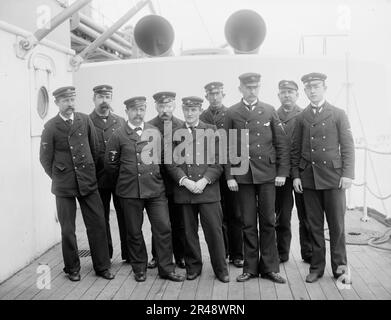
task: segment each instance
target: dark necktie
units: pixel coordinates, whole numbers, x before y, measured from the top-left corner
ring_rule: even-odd
[[[67,119],[66,122],[68,126],[71,126],[73,121],[71,120],[73,119]]]

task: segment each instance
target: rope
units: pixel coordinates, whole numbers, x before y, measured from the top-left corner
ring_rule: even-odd
[[[391,155],[391,152],[388,152],[376,150],[370,148],[366,146],[357,146],[354,148],[361,150],[366,150],[370,152],[382,155]]]
[[[388,248],[380,246],[380,244],[386,243],[390,241],[391,239],[391,228],[388,228],[384,233],[383,235],[379,237],[375,237],[368,240],[368,244],[369,246],[384,250],[391,251],[391,248]]]
[[[390,198],[391,198],[391,194],[390,194],[386,196],[379,196],[374,193],[367,185],[366,188],[375,198],[376,198],[380,200],[386,200]]]

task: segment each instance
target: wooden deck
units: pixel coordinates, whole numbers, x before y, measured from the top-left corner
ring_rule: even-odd
[[[391,300],[391,252],[373,248],[368,246],[348,245],[348,260],[351,268],[353,284],[350,289],[339,289],[331,273],[329,257],[329,250],[327,254],[327,264],[324,277],[315,283],[309,284],[304,281],[305,277],[308,272],[308,265],[301,261],[298,237],[298,221],[294,212],[292,220],[293,235],[291,252],[289,261],[280,265],[281,274],[288,280],[286,284],[276,284],[264,279],[253,279],[245,283],[236,282],[235,277],[241,273],[241,269],[229,266],[231,281],[227,284],[222,283],[215,279],[208,256],[207,248],[201,231],[202,246],[204,265],[202,274],[197,280],[180,283],[176,283],[160,279],[157,274],[157,269],[148,270],[146,282],[138,283],[134,280],[130,265],[122,262],[119,255],[117,222],[113,213],[111,222],[113,239],[115,245],[112,269],[116,276],[115,280],[109,281],[95,276],[90,257],[81,257],[81,274],[82,280],[78,282],[70,282],[62,270],[63,266],[60,244],[55,246],[22,270],[4,282],[0,286],[0,299],[5,300],[113,300],[258,300],[355,300],[363,299],[374,300]],[[348,211],[347,216],[347,226],[383,231],[387,228],[373,219],[365,223],[359,220],[361,214],[356,211]],[[36,282],[38,277],[37,268],[41,264],[48,264],[51,269],[51,289],[37,289]],[[88,248],[85,229],[79,213],[77,217],[79,250]],[[149,221],[146,217],[143,228],[149,254],[151,241]],[[186,273],[181,269],[176,270],[181,273]],[[328,248],[330,242],[326,242]]]

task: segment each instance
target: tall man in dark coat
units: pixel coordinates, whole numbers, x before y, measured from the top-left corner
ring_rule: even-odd
[[[159,274],[161,278],[173,281],[183,281],[184,277],[174,272],[175,266],[172,260],[173,253],[172,246],[171,230],[165,187],[160,170],[161,156],[161,134],[156,127],[144,122],[146,107],[146,97],[135,97],[124,101],[128,118],[126,125],[115,131],[107,145],[105,159],[105,169],[113,176],[116,183],[116,195],[120,198],[121,208],[124,214],[126,226],[128,253],[136,281],[141,282],[146,280],[146,273],[148,258],[142,228],[145,208],[151,224],[155,247]]]
[[[269,279],[274,282],[284,283],[285,279],[279,274],[279,261],[275,231],[275,186],[282,186],[289,175],[289,144],[276,111],[272,106],[258,100],[260,85],[260,75],[256,73],[247,73],[240,76],[240,85],[239,89],[243,96],[242,100],[237,104],[229,108],[226,117],[227,129],[237,129],[237,150],[241,150],[240,165],[247,164],[243,173],[233,174],[233,163],[231,158],[233,143],[229,143],[229,164],[226,168],[226,175],[228,187],[233,191],[238,191],[240,210],[242,215],[244,244],[244,261],[243,274],[237,277],[237,281],[242,282],[258,276]],[[242,154],[243,147],[247,154]],[[257,227],[259,217],[259,232]]]
[[[45,171],[52,180],[52,192],[56,197],[56,202],[58,217],[61,226],[63,259],[65,265],[64,270],[72,281],[80,281],[80,262],[75,231],[76,207],[76,197],[79,203],[87,231],[87,235],[93,263],[93,267],[97,275],[107,279],[113,279],[114,275],[110,271],[110,262],[104,216],[103,206],[97,190],[96,167],[98,152],[98,143],[95,129],[89,117],[82,113],[75,112],[75,100],[76,92],[73,86],[59,88],[53,92],[56,104],[59,108],[59,114],[46,123],[41,137],[40,160]]]
[[[303,193],[305,206],[311,233],[312,253],[310,272],[306,278],[306,282],[314,282],[324,275],[325,263],[324,214],[327,220],[330,236],[331,263],[333,275],[337,278],[348,270],[347,262],[344,219],[346,208],[345,190],[351,186],[354,175],[355,160],[354,143],[350,126],[346,113],[327,102],[324,97],[327,89],[325,82],[327,75],[320,73],[305,74],[301,79],[305,87],[305,92],[311,104],[297,117],[294,131],[291,157],[293,184],[296,192]]]
[[[173,251],[175,260],[178,267],[185,268],[184,254],[185,234],[182,214],[180,206],[174,202],[173,195],[174,182],[171,177],[166,171],[164,166],[161,166],[162,174],[165,185],[166,194],[168,202],[172,234]],[[183,121],[173,116],[173,112],[176,106],[175,104],[176,92],[159,92],[153,95],[153,99],[155,100],[157,115],[156,117],[149,121],[149,123],[158,128],[163,138],[166,136],[171,138],[173,132],[178,128],[183,126]],[[157,264],[156,258],[154,240],[152,236],[152,259],[148,264],[148,268],[154,268]]]
[[[200,216],[201,223],[209,250],[212,267],[217,278],[223,282],[229,282],[228,270],[225,255],[224,243],[222,231],[222,212],[220,200],[219,178],[223,170],[219,163],[218,148],[215,138],[216,126],[207,124],[199,120],[202,108],[203,99],[196,97],[187,97],[182,99],[182,108],[185,120],[185,124],[174,132],[173,141],[173,155],[172,164],[167,164],[166,158],[166,168],[175,181],[174,192],[174,201],[182,206],[186,237],[185,254],[185,260],[188,280],[195,280],[202,272],[202,257],[198,234],[198,216]],[[209,135],[210,138],[206,142],[204,137]]]
[[[286,262],[289,258],[290,247],[292,235],[291,230],[291,215],[294,203],[293,196],[293,180],[288,176],[284,185],[276,188],[276,199],[275,203],[276,213],[276,226],[277,246],[279,254],[280,262]],[[278,95],[281,105],[277,112],[288,138],[292,137],[293,131],[297,116],[303,111],[296,103],[298,96],[298,86],[294,81],[288,80],[281,80],[278,85],[279,92]],[[299,220],[299,235],[302,259],[309,264],[312,253],[308,223],[302,194],[294,192],[295,203]]]
[[[226,256],[229,257],[229,261],[239,268],[243,268],[243,241],[240,211],[237,199],[237,193],[229,190],[224,174],[222,174],[220,178],[220,184],[221,202],[223,213],[223,231]],[[225,95],[223,91],[223,83],[219,82],[212,82],[207,84],[204,88],[206,92],[205,96],[209,103],[209,107],[201,114],[200,119],[202,122],[214,125],[219,129],[225,129],[225,116],[227,112],[227,107],[224,106],[222,102]]]
[[[118,222],[121,246],[121,254],[122,260],[129,260],[126,244],[126,234],[124,218],[123,214],[121,210],[119,200],[114,191],[115,187],[111,178],[104,169],[104,157],[107,143],[114,132],[116,130],[125,124],[125,120],[121,117],[111,112],[112,93],[113,89],[110,85],[99,85],[93,88],[94,96],[93,94],[94,109],[89,116],[95,127],[98,137],[99,147],[97,169],[98,188],[104,209],[110,259],[113,255],[113,247],[109,220],[110,222],[110,202],[112,196]]]

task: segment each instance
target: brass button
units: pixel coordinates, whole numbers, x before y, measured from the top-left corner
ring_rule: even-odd
[[[326,151],[325,147],[324,149],[323,147],[323,151]]]
[[[324,164],[326,164],[326,161],[323,161]]]
[[[313,164],[315,164],[314,160],[312,163]]]
[[[258,159],[261,159],[261,156],[259,156]]]
[[[260,133],[257,133],[257,136],[260,136]]]

